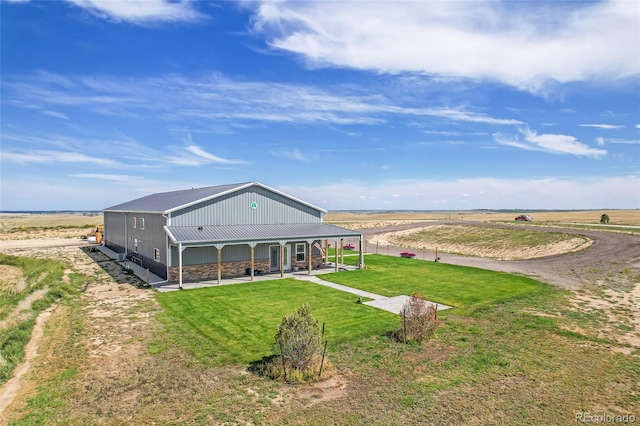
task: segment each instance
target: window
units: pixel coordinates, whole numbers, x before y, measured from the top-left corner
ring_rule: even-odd
[[[306,244],[302,243],[297,243],[296,246],[296,261],[300,262],[304,262],[306,258]]]
[[[145,228],[145,220],[146,219],[142,218],[140,220],[140,229],[144,230]]]
[[[137,226],[137,218],[135,217],[133,217],[133,228],[136,228]]]
[[[154,260],[156,261],[160,261],[160,250],[158,248],[154,248]]]
[[[138,253],[138,239],[136,238],[134,238],[134,252],[137,253]]]

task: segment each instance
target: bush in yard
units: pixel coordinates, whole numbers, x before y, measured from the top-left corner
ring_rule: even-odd
[[[427,302],[425,298],[418,292],[414,292],[411,297],[404,304],[401,313],[401,317],[403,328],[400,335],[404,341],[413,340],[421,342],[429,338],[441,322],[437,319],[437,305]]]
[[[266,374],[275,378],[283,376],[288,380],[295,382],[313,380],[317,380],[320,372],[322,357],[322,335],[316,318],[312,316],[310,307],[306,302],[293,314],[288,314],[283,317],[275,337],[275,345],[280,354],[279,360],[272,359],[269,366],[266,366]]]
[[[610,220],[608,215],[606,214],[602,214],[600,219],[600,223],[607,224],[608,224]]]

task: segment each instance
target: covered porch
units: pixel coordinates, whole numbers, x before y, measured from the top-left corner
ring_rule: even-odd
[[[322,223],[306,224],[211,226],[164,226],[171,247],[177,250],[177,266],[168,262],[168,280],[176,283],[179,289],[184,288],[184,281],[193,281],[206,282],[205,276],[185,275],[185,262],[189,267],[212,268],[217,273],[216,284],[222,284],[224,267],[234,272],[226,275],[225,279],[242,278],[247,279],[241,271],[245,269],[249,281],[253,281],[257,273],[261,275],[267,274],[272,277],[284,278],[287,271],[311,275],[314,271],[332,269],[337,273],[344,264],[344,239],[358,239],[358,260],[356,268],[364,268],[363,243],[363,233]],[[207,248],[215,250],[215,258],[199,264],[184,261],[190,254],[189,249],[200,249]],[[226,250],[236,258],[222,262]],[[330,243],[336,249],[331,260],[328,255]],[[264,250],[268,246],[268,267],[265,268],[265,260]],[[259,259],[256,258],[256,247],[260,248],[262,253]],[[328,262],[332,262],[332,268],[327,268]],[[295,246],[295,254],[290,248]],[[248,255],[244,256],[248,248]]]

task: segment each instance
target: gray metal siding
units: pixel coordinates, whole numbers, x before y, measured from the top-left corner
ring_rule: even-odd
[[[154,248],[160,249],[160,258],[157,263],[166,264],[166,235],[164,231],[166,220],[162,215],[145,213],[138,214],[134,213],[127,213],[128,223],[128,248],[131,253],[134,249],[134,239],[138,238],[138,254],[151,260],[154,260]],[[136,217],[136,228],[133,228],[133,217]],[[144,230],[141,225],[144,218]]]
[[[158,275],[166,277],[167,244],[164,229],[167,220],[160,214],[136,213],[104,212],[105,234],[105,245],[117,252],[124,252],[126,247],[127,254],[135,255],[143,261],[143,266],[149,268]],[[160,257],[156,262],[154,249],[158,248],[160,252]],[[134,248],[135,239],[138,239],[138,249],[137,254]],[[133,217],[136,217],[136,228],[133,227]],[[141,225],[144,217],[144,230]]]
[[[308,206],[262,188],[253,186],[237,192],[171,213],[171,226],[200,226],[233,225],[286,224],[295,223],[318,223],[322,221],[321,212]],[[252,209],[252,203],[256,203],[257,207]]]
[[[125,219],[125,215],[121,213],[116,213],[104,212],[103,221],[104,219],[104,233],[105,245],[110,248],[117,246],[121,247],[125,247],[124,223]]]
[[[210,246],[206,247],[189,247],[183,251],[183,265],[212,264],[217,262],[217,251],[215,247]],[[244,261],[250,261],[250,247],[247,245],[227,245],[222,248],[221,262]],[[254,260],[263,259],[269,259],[269,247],[273,245],[277,245],[277,243],[266,243],[264,244],[259,244],[255,247],[254,256]],[[172,265],[178,266],[178,247],[171,247]],[[303,241],[287,243],[291,248],[291,255],[295,257],[295,243],[304,243],[307,247],[307,243]],[[312,247],[312,255],[319,255],[320,253],[317,248]]]
[[[189,247],[183,251],[183,265],[191,265],[211,263],[217,263],[217,251],[215,247]],[[223,247],[221,259],[222,262],[241,261],[250,261],[250,247],[247,245],[228,245]],[[255,259],[269,259],[269,244],[260,244],[255,247],[254,256]],[[172,265],[178,266],[178,247],[171,247]]]

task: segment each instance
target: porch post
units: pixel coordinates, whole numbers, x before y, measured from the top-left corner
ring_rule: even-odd
[[[309,242],[308,245],[308,275],[311,275],[312,267],[312,249],[313,247],[311,242]]]
[[[285,250],[284,245],[281,244],[280,247],[280,273],[282,279],[284,276],[284,258]]]
[[[363,234],[361,234],[359,240],[359,269],[364,269],[365,265],[364,265],[363,246]]]
[[[338,247],[339,241],[337,238],[335,241],[335,272],[338,272],[338,259],[339,261],[338,254],[339,256]]]
[[[183,289],[183,280],[182,261],[182,253],[183,249],[182,247],[182,243],[178,243],[178,249],[179,253],[178,254],[179,274],[179,289]]]
[[[340,239],[340,249],[341,257],[340,255],[341,260],[341,264],[344,265],[344,239]]]
[[[221,247],[218,247],[217,250],[217,284],[220,284],[221,280]]]
[[[250,281],[253,281],[254,275],[254,247],[252,244],[250,247],[250,271],[251,269],[250,276]]]
[[[328,263],[329,259],[328,252],[328,239],[325,239],[324,242],[325,250],[324,248],[323,259],[324,263]]]

